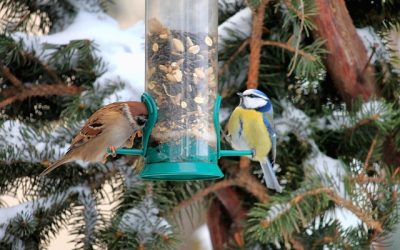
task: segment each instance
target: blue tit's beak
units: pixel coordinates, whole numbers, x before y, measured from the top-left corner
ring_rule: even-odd
[[[241,98],[243,97],[243,93],[239,92],[235,93]]]

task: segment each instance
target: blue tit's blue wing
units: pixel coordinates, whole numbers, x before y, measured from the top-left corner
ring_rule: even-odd
[[[282,192],[283,189],[282,186],[280,186],[279,182],[273,169],[273,167],[268,158],[266,157],[264,161],[260,161],[260,163],[263,173],[265,183],[268,188],[276,190],[278,192]]]
[[[272,158],[272,164],[276,163],[275,162],[276,156],[276,133],[273,121],[273,113],[271,112],[267,112],[263,117],[264,123],[267,128],[271,140],[272,148],[271,146]]]

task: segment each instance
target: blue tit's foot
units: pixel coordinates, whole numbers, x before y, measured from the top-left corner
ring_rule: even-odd
[[[250,150],[252,151],[252,159],[254,159],[256,155],[256,150],[254,149]]]

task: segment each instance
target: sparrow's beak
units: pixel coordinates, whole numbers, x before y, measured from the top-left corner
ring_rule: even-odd
[[[242,98],[243,97],[243,93],[239,92],[235,93]]]

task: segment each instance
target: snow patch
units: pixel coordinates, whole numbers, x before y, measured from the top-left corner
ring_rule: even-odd
[[[326,219],[334,219],[338,220],[338,221],[344,229],[351,229],[358,228],[363,223],[358,217],[348,210],[342,207],[337,207],[332,211],[327,211],[325,214]]]
[[[31,36],[24,33],[15,33],[13,36],[15,40],[23,39],[26,48],[31,48],[39,54],[41,59],[48,59],[49,50],[44,50],[44,43],[57,44],[68,44],[70,41],[84,39],[92,40],[99,47],[94,53],[105,62],[105,74],[100,77],[96,80],[95,85],[101,87],[110,83],[111,81],[116,82],[121,81],[125,83],[125,88],[118,91],[104,100],[104,105],[115,101],[140,100],[140,96],[144,91],[144,75],[145,71],[144,60],[145,56],[144,49],[144,37],[145,29],[143,20],[130,29],[122,30],[118,25],[117,21],[102,12],[88,12],[84,10],[80,10],[71,25],[61,32],[49,35],[41,36]]]
[[[224,41],[236,39],[232,37],[232,31],[237,36],[243,38],[248,38],[251,34],[252,13],[251,9],[248,7],[239,11],[234,15],[228,19],[218,27],[218,36],[219,40],[218,47],[219,50],[223,50],[224,46]]]
[[[313,166],[315,171],[314,175],[315,174],[321,178],[323,183],[325,186],[333,188],[340,196],[345,197],[346,195],[345,189],[343,181],[346,175],[343,164],[340,160],[334,159],[322,153],[317,147],[314,141],[310,141],[313,148],[313,152],[312,152],[310,157],[304,162],[304,166]]]
[[[305,139],[305,140],[309,139],[309,135],[311,134],[311,130],[309,127],[310,122],[310,118],[301,110],[297,108],[292,104],[286,100],[281,101],[281,105],[284,109],[280,117],[275,119],[276,131],[279,136],[283,136],[291,132],[295,133],[300,138]]]
[[[126,211],[122,217],[119,228],[124,231],[132,231],[137,232],[141,242],[145,242],[150,241],[153,237],[153,233],[167,234],[165,235],[172,234],[172,230],[170,225],[165,219],[158,216],[159,210],[153,200],[151,196],[147,196],[137,206]]]
[[[207,224],[204,224],[202,225],[194,231],[193,236],[194,240],[197,244],[194,245],[197,246],[198,246],[197,250],[212,250],[212,244],[210,236],[210,232],[208,227]]]
[[[15,206],[10,207],[0,208],[0,242],[6,234],[6,229],[10,221],[17,216],[23,212],[25,215],[29,216],[33,215],[34,211],[40,208],[46,210],[51,208],[54,204],[58,204],[64,202],[68,198],[70,194],[75,193],[90,193],[90,189],[85,186],[77,186],[71,188],[60,194],[53,195],[49,197],[43,198],[37,199],[39,200],[28,201]]]
[[[13,148],[13,151],[18,152],[17,156],[11,155],[11,152],[6,152],[6,159],[18,157],[19,160],[34,161],[46,160],[59,157],[70,147],[68,143],[56,142],[56,138],[61,136],[59,129],[55,129],[49,134],[45,134],[44,131],[35,131],[34,129],[18,120],[9,120],[4,122],[0,128],[0,148],[5,150],[8,148]]]
[[[356,29],[358,35],[361,39],[366,49],[367,49],[368,55],[370,55],[374,52],[372,51],[375,50],[375,52],[371,59],[371,64],[372,64],[377,60],[382,60],[388,61],[390,60],[390,56],[383,43],[382,42],[381,38],[377,35],[375,31],[372,27],[368,26],[363,28]]]

